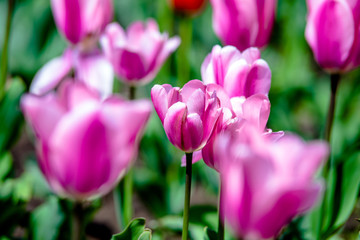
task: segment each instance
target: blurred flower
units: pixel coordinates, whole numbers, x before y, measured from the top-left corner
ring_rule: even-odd
[[[114,96],[102,101],[96,91],[89,90],[84,84],[77,82],[65,81],[60,87],[57,93],[51,92],[41,97],[29,94],[25,95],[20,102],[26,119],[32,127],[37,137],[36,145],[39,165],[50,186],[57,194],[79,200],[86,199],[105,194],[111,190],[125,172],[137,154],[140,135],[149,117],[151,110],[150,101],[142,100],[128,102]]]
[[[104,36],[101,39],[101,43],[104,50],[105,54],[112,64],[117,75],[129,85],[138,85],[145,84],[152,81],[169,55],[176,50],[180,43],[180,40],[177,36],[169,39],[167,34],[160,34],[157,23],[153,20],[149,20],[145,23],[141,22],[136,22],[130,25],[126,33],[119,24],[113,23],[107,26]]]
[[[171,6],[176,12],[185,14],[189,15],[193,15],[199,13],[204,7],[207,2],[207,0],[169,0],[169,2]]]
[[[216,94],[216,92],[209,92],[208,87],[198,80],[193,80],[186,83],[182,89],[166,84],[161,86],[156,84],[151,91],[151,97],[156,111],[164,126],[165,131],[171,143],[185,152],[193,152],[199,150],[204,147],[210,136],[221,111],[219,99]]]
[[[73,44],[77,44],[85,40],[89,40],[93,37],[98,38],[108,23],[112,21],[113,15],[113,9],[112,0],[52,0],[52,9],[57,27],[64,36]]]
[[[91,52],[82,52],[76,49],[67,49],[61,57],[54,58],[42,67],[35,76],[30,87],[30,92],[37,95],[42,95],[52,90],[58,86],[61,81],[74,74],[76,81],[84,82],[87,86],[100,92],[103,97],[111,95],[113,88],[114,73],[111,65],[99,50],[96,49]]]
[[[312,0],[308,0],[307,3],[309,11],[306,29],[306,38],[313,51],[316,60],[321,67],[332,73],[344,71],[348,71],[357,67],[360,65],[360,0],[322,0],[316,1]]]
[[[223,159],[218,158],[215,152],[214,143],[219,136],[225,131],[232,134],[236,134],[242,130],[242,128],[255,127],[259,131],[266,135],[276,135],[280,137],[283,135],[283,132],[278,132],[274,133],[270,130],[266,130],[266,126],[270,113],[270,102],[266,95],[256,94],[246,99],[243,97],[236,97],[231,99],[231,108],[224,107],[218,121],[215,126],[213,133],[205,147],[202,149],[200,159],[202,157],[205,163],[210,167],[220,172]]]
[[[213,8],[213,23],[214,31],[224,44],[228,45],[232,45],[236,47],[241,51],[242,51],[250,47],[263,47],[268,43],[273,26],[275,15],[277,0],[210,0]]]
[[[227,222],[238,235],[250,239],[266,239],[274,237],[280,232],[281,228],[292,220],[296,216],[310,209],[315,204],[324,187],[321,183],[314,180],[316,172],[325,159],[328,153],[328,145],[323,142],[304,143],[298,136],[286,135],[277,141],[267,138],[256,129],[247,127],[236,135],[222,135],[215,143],[216,152],[226,165],[222,168],[221,177],[223,185],[222,194],[222,205]]]
[[[228,46],[221,48],[219,45],[214,46],[212,51],[205,59],[201,68],[202,79],[206,84],[215,83],[223,87],[229,97],[242,97],[240,96],[248,97],[255,94],[268,94],[271,84],[271,71],[268,65],[264,60],[260,58],[260,51],[256,48],[251,48],[247,49],[242,53],[234,47]]]

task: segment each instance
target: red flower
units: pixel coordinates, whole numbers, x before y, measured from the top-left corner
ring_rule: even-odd
[[[205,5],[207,1],[205,0],[169,0],[170,4],[174,11],[181,13],[189,14],[191,15],[199,13],[203,8]]]

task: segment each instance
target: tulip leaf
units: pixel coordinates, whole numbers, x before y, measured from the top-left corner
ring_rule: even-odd
[[[25,86],[21,79],[16,78],[11,80],[10,88],[9,86],[4,97],[0,102],[0,152],[1,152],[9,148],[15,139],[19,134],[21,127],[19,127],[22,122],[22,116],[19,105],[21,96],[25,90]]]
[[[124,231],[118,234],[112,236],[111,240],[150,240],[151,238],[151,230],[145,227],[146,223],[145,219],[143,218],[136,218],[131,221]]]
[[[0,182],[4,181],[11,171],[11,170],[13,166],[13,161],[12,157],[10,153],[2,153],[0,156]]]
[[[37,240],[47,240],[58,239],[60,232],[60,228],[63,223],[65,219],[64,213],[62,211],[59,201],[56,197],[50,197],[46,202],[34,210],[31,214],[30,221],[32,232],[32,239]]]
[[[218,237],[217,233],[213,230],[207,227],[204,228],[205,236],[204,240],[217,240],[218,238]]]
[[[358,152],[345,159],[345,160],[336,164],[336,169],[333,169],[332,173],[333,175],[333,179],[331,183],[330,195],[329,206],[332,210],[331,217],[328,221],[327,227],[324,232],[324,236],[330,236],[340,230],[343,225],[351,214],[356,203],[357,197],[359,193],[360,183],[360,152]]]

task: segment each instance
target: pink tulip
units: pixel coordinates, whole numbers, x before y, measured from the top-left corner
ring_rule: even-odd
[[[213,48],[211,53],[206,57],[201,67],[202,79],[206,84],[215,83],[223,87],[230,98],[235,97],[242,97],[240,96],[248,97],[255,94],[263,94],[267,95],[270,89],[271,81],[271,72],[267,63],[260,58],[260,51],[256,48],[250,48],[241,53],[235,47],[227,46],[222,48],[218,45]]]
[[[351,70],[359,66],[360,64],[360,0],[308,0],[307,3],[309,11],[306,30],[306,38],[314,54],[316,60],[321,67],[332,73],[343,72]]]
[[[243,128],[254,127],[265,135],[269,135],[269,137],[281,137],[284,132],[277,132],[273,133],[271,130],[267,130],[266,126],[270,113],[270,102],[266,95],[257,94],[246,99],[242,97],[231,98],[232,109],[224,108],[217,122],[212,135],[205,147],[202,149],[201,154],[198,158],[194,159],[195,161],[202,157],[205,163],[212,168],[219,172],[221,171],[222,159],[216,157],[214,143],[219,136],[224,132],[227,132],[233,134],[237,134],[242,131]]]
[[[213,26],[215,32],[225,45],[233,45],[242,51],[250,47],[263,47],[268,43],[274,22],[277,0],[210,0],[213,8]]]
[[[74,74],[76,80],[84,83],[91,88],[100,92],[103,97],[107,97],[112,93],[114,76],[112,66],[99,50],[94,50],[90,52],[82,52],[77,49],[66,49],[63,56],[55,58],[43,66],[38,72],[34,78],[30,88],[30,92],[37,95],[42,95],[52,90],[58,86],[62,80]]]
[[[112,64],[118,76],[129,85],[136,85],[145,84],[152,81],[170,54],[176,50],[180,43],[180,40],[177,36],[169,39],[167,34],[160,34],[157,23],[153,20],[148,20],[146,23],[138,22],[131,24],[126,33],[119,24],[115,23],[110,24],[106,29],[104,36],[101,39],[102,46],[104,50],[105,54]]]
[[[56,24],[61,33],[67,38],[67,40],[74,44],[78,44],[86,38],[93,37],[98,37],[105,28],[108,23],[113,19],[113,9],[112,0],[52,0],[52,9]]]
[[[201,81],[193,80],[189,82],[181,89],[177,87],[174,88],[167,84],[161,86],[156,84],[151,91],[151,97],[156,111],[164,126],[165,131],[171,143],[185,152],[190,153],[199,150],[204,147],[212,132],[221,110],[220,108],[220,101],[215,91],[210,92],[210,87],[205,85]]]
[[[322,192],[323,186],[321,182],[315,181],[314,176],[328,154],[328,145],[322,142],[304,143],[299,137],[292,135],[286,135],[275,142],[265,136],[255,128],[247,127],[237,134],[231,136],[224,133],[215,143],[215,148],[218,156],[225,163],[221,172],[221,179],[223,184],[222,195],[222,205],[227,222],[238,235],[246,239],[268,239],[276,236],[284,226],[290,222],[292,218],[310,209],[316,202]]]
[[[77,82],[65,81],[60,87],[56,94],[51,92],[41,97],[30,94],[25,95],[20,102],[26,119],[32,127],[36,135],[37,141],[36,146],[39,164],[42,171],[53,191],[62,196],[80,200],[103,195],[110,191],[124,174],[137,155],[139,140],[142,132],[151,112],[151,104],[145,100],[141,100],[128,102],[116,96],[101,100],[99,94],[95,91],[89,90],[84,84]]]

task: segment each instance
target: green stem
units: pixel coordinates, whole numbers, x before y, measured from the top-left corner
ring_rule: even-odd
[[[75,240],[84,240],[85,238],[85,226],[84,211],[83,206],[81,202],[76,202],[75,204],[74,202],[73,213],[73,220],[72,239]]]
[[[331,135],[334,119],[335,113],[336,101],[337,91],[341,77],[341,75],[337,73],[335,74],[331,74],[330,77],[331,85],[330,102],[329,107],[326,124],[325,128],[324,139],[330,144],[331,139]],[[324,226],[324,220],[325,220],[324,216],[326,209],[326,203],[327,189],[324,190],[322,204],[320,207],[320,221],[318,233],[321,237],[322,235],[322,230]],[[322,173],[323,178],[327,181],[331,165],[331,151],[330,154],[329,161],[326,162],[323,168]]]
[[[136,97],[136,87],[134,86],[129,86],[129,100],[134,100]]]
[[[124,220],[123,218],[124,224],[124,226],[127,226],[130,222],[132,217],[133,211],[132,201],[133,189],[133,168],[130,168],[126,175],[125,176],[123,182],[124,186],[123,188],[124,192],[123,205],[123,214]]]
[[[130,222],[132,218],[133,212],[132,200],[133,190],[133,170],[131,166],[124,178],[113,191],[115,209],[116,211],[116,215],[117,219],[120,229],[124,229]],[[129,100],[134,100],[136,96],[136,86],[129,86]]]
[[[220,180],[220,186],[219,195],[218,212],[218,219],[219,217],[218,226],[218,239],[220,240],[224,240],[224,234],[225,236],[224,227],[224,215],[222,209],[222,192],[223,188],[221,178]]]
[[[177,68],[177,72],[179,84],[177,85],[181,86],[188,82],[190,79],[190,64],[188,58],[191,47],[192,39],[192,19],[184,16],[180,16],[179,30],[179,34],[181,39],[181,44],[177,52],[177,57],[176,62]]]
[[[331,74],[331,95],[329,109],[327,117],[326,127],[325,130],[325,137],[324,137],[327,142],[330,142],[332,129],[334,119],[336,102],[336,95],[341,76],[340,74]]]
[[[8,50],[10,33],[11,25],[12,14],[14,7],[15,1],[13,0],[8,0],[8,8],[6,24],[4,37],[3,51],[1,59],[0,74],[0,98],[1,100],[5,92],[5,86],[7,74],[8,56]]]
[[[186,180],[185,193],[184,210],[183,219],[183,223],[182,240],[187,240],[188,238],[189,215],[190,198],[191,194],[191,189],[192,169],[192,163],[193,153],[186,153]]]

